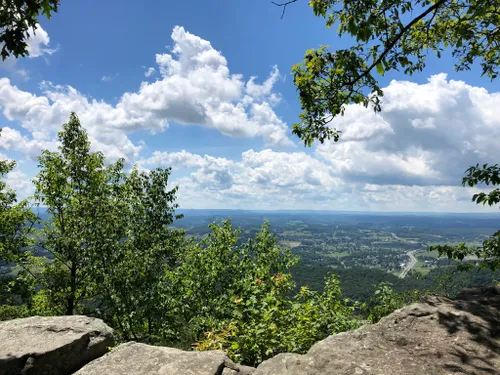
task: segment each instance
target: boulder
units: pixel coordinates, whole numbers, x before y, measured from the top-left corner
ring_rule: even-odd
[[[137,375],[220,375],[224,369],[227,358],[224,352],[220,351],[192,352],[184,351],[177,349],[165,347],[157,347],[133,342],[129,342],[119,346],[104,356],[93,361],[78,371],[75,375],[120,375],[124,374]]]
[[[83,316],[73,316],[43,317],[35,316],[29,318],[0,322],[0,375],[34,374],[41,375],[64,375],[73,373],[87,363],[105,354],[113,343],[113,331],[102,320]]]
[[[500,287],[465,290],[454,300],[443,297],[431,296],[425,298],[420,302],[396,311],[376,324],[366,325],[355,331],[347,332],[331,336],[315,344],[305,355],[289,354],[280,354],[262,363],[252,375],[370,375],[475,374],[500,374]]]

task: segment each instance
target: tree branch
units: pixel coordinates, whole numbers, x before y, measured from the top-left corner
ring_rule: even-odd
[[[282,7],[282,13],[280,18],[283,19],[284,15],[285,15],[286,7],[291,4],[296,2],[299,0],[290,0],[284,3],[277,3],[273,1],[272,0],[272,4],[273,4],[279,7]]]
[[[353,81],[348,83],[349,86],[353,86],[359,81],[363,78],[368,75],[371,70],[385,58],[390,51],[411,27],[432,12],[436,10],[441,6],[448,0],[440,0],[437,2],[406,25],[393,39],[387,46],[383,52],[364,72]]]

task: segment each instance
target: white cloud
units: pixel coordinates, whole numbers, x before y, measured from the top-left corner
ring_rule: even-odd
[[[402,211],[482,211],[485,209],[471,203],[472,194],[485,190],[464,188],[460,186],[443,186],[431,185],[423,186],[395,184],[391,185],[382,185],[348,181],[339,177],[333,166],[303,152],[285,153],[267,149],[259,152],[251,150],[242,153],[238,161],[187,152],[155,152],[152,157],[141,161],[140,166],[173,166],[173,183],[179,185],[179,200],[183,208],[215,208],[286,209],[358,210],[371,211],[383,210]]]
[[[495,163],[500,159],[500,118],[497,114],[500,103],[500,93],[490,93],[484,89],[448,79],[442,74],[431,77],[428,83],[421,85],[404,81],[393,81],[384,89],[383,112],[377,114],[360,106],[349,105],[344,116],[336,119],[331,125],[343,131],[340,142],[315,145],[312,150],[295,149],[291,152],[279,152],[271,148],[277,146],[293,146],[286,123],[276,114],[274,107],[280,101],[280,94],[272,91],[281,76],[276,66],[263,81],[230,72],[226,58],[207,41],[176,26],[172,32],[173,46],[171,52],[156,55],[156,67],[147,69],[144,75],[155,78],[141,84],[137,91],[124,93],[115,105],[87,97],[72,87],[42,82],[40,95],[21,90],[5,78],[0,78],[0,107],[5,118],[10,121],[19,121],[23,130],[7,123],[0,139],[0,153],[21,152],[29,159],[34,159],[41,149],[56,147],[56,133],[67,120],[71,111],[76,111],[92,142],[94,149],[102,151],[112,160],[123,156],[130,162],[139,160],[145,144],[129,139],[131,133],[142,131],[161,134],[172,123],[210,128],[230,137],[261,137],[267,145],[265,150],[246,150],[235,160],[183,151],[169,153],[153,151],[149,158],[140,160],[140,168],[172,165],[183,207],[298,209],[428,211],[457,211],[484,210],[470,202],[470,197],[476,190],[459,187],[464,170],[471,165],[484,162]]]
[[[293,145],[288,136],[288,128],[284,122],[279,119],[271,108],[269,103],[276,101],[276,94],[271,97],[273,85],[279,73],[276,67],[263,85],[256,85],[252,76],[246,87],[242,75],[230,73],[225,57],[211,46],[210,42],[192,34],[177,26],[173,29],[172,37],[174,44],[171,54],[156,54],[156,61],[162,78],[152,83],[143,83],[138,92],[124,94],[118,105],[130,112],[147,112],[156,118],[160,118],[186,125],[200,125],[215,129],[228,136],[239,137],[262,137],[270,144]],[[265,114],[259,109],[264,106],[270,108]]]
[[[317,145],[311,154],[304,152],[277,152],[270,149],[259,151],[250,150],[243,152],[237,161],[186,152],[170,153],[155,152],[152,157],[141,162],[145,165],[173,166],[180,188],[181,204],[188,207],[221,207],[302,209],[424,211],[484,211],[499,209],[477,206],[470,201],[473,194],[488,189],[460,187],[465,168],[476,163],[496,163],[500,158],[500,121],[495,109],[500,107],[500,93],[489,93],[484,89],[468,85],[463,82],[447,80],[445,75],[432,76],[428,83],[422,85],[394,80],[385,90],[383,112],[377,114],[360,106],[349,106],[344,117],[338,118],[332,125],[344,131],[340,142]],[[259,108],[263,113],[270,108],[262,104]]]
[[[29,196],[33,195],[34,191],[34,186],[32,183],[30,178],[24,173],[16,168],[12,171],[7,174],[4,180],[9,188],[13,189],[16,193],[18,202],[19,201],[26,198]]]
[[[145,77],[149,77],[156,73],[156,69],[153,67],[149,67],[145,72],[145,74],[144,72]]]
[[[113,80],[117,77],[118,77],[119,73],[114,73],[116,74],[106,75],[105,75],[101,77],[101,81],[105,82],[109,82]]]
[[[54,141],[46,141],[39,139],[29,139],[16,130],[5,126],[0,134],[0,151],[19,151],[24,153],[29,158],[33,160],[40,154],[40,150],[47,149],[53,151],[57,148],[57,143]]]
[[[277,66],[274,66],[272,71],[270,75],[264,83],[260,85],[255,83],[255,79],[258,77],[251,77],[249,81],[246,84],[246,90],[247,94],[253,97],[259,98],[267,96],[271,94],[274,86],[276,82],[279,78],[280,74]]]
[[[461,81],[447,80],[445,73],[430,77],[428,83],[421,85],[405,81],[393,81],[385,88],[381,114],[375,114],[373,110],[354,105],[348,106],[345,117],[336,118],[331,125],[344,132],[338,144],[332,142],[317,146],[316,155],[332,165],[338,176],[349,181],[357,181],[384,185],[388,184],[417,185],[458,185],[465,171],[470,165],[487,162],[494,163],[500,161],[500,148],[497,143],[500,138],[500,118],[497,114],[497,110],[500,106],[500,93],[488,93],[485,89],[471,86]]]
[[[71,111],[75,111],[88,131],[95,149],[103,151],[112,158],[123,157],[130,161],[136,159],[143,146],[133,144],[127,134],[138,131],[161,132],[167,128],[169,120],[184,125],[199,125],[212,128],[227,136],[236,137],[261,137],[270,145],[293,145],[288,136],[288,127],[276,114],[271,106],[277,102],[278,95],[271,91],[279,73],[275,66],[270,76],[262,85],[258,85],[252,77],[246,86],[242,76],[230,73],[225,57],[213,48],[209,42],[187,32],[181,27],[175,27],[172,34],[174,45],[171,54],[157,54],[156,59],[162,78],[151,83],[143,82],[137,92],[125,92],[116,105],[88,98],[71,86],[54,85],[49,82],[41,82],[42,96],[20,90],[6,78],[0,78],[0,106],[5,117],[12,121],[20,121],[22,126],[31,133],[23,145],[41,144],[38,141],[53,141],[61,125],[66,122]],[[40,29],[31,48],[35,55],[47,53],[41,46],[49,42],[48,35]],[[103,81],[111,81],[116,76],[102,76]]]
[[[47,32],[37,23],[35,30],[29,29],[28,32],[28,37],[26,41],[27,45],[27,50],[30,55],[26,56],[30,59],[37,58],[43,56],[51,55],[57,51],[57,48],[50,48],[50,38]],[[29,73],[26,69],[18,67],[18,59],[11,55],[4,61],[0,61],[0,67],[4,68],[8,72],[24,80],[29,80]]]
[[[47,32],[37,23],[35,31],[29,28],[28,34],[27,45],[27,49],[29,54],[28,58],[34,58],[39,57],[45,55],[51,55],[58,50],[54,48],[49,48],[50,38]]]

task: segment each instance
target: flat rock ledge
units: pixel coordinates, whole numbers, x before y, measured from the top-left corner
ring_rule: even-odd
[[[84,316],[73,316],[43,317],[35,316],[29,318],[0,322],[0,375],[64,375],[73,373],[89,362],[105,354],[113,343],[113,330],[101,320]]]
[[[172,348],[164,347],[157,347],[133,342],[129,342],[119,346],[104,356],[95,360],[78,371],[75,375],[119,375],[123,374],[144,375],[148,374],[161,375],[171,375],[175,374],[194,375],[211,375],[232,374],[231,370],[236,374],[241,374],[237,365],[230,361],[223,351],[190,352]]]

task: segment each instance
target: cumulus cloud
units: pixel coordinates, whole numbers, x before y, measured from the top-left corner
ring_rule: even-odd
[[[334,166],[304,152],[285,153],[267,149],[260,151],[250,150],[243,152],[237,160],[231,160],[186,152],[156,152],[149,158],[140,161],[140,166],[173,166],[174,183],[180,186],[179,195],[181,206],[187,208],[206,208],[291,209],[356,210],[372,211],[381,210],[406,211],[459,211],[484,210],[471,203],[471,195],[483,190],[475,188],[469,189],[458,186],[447,186],[429,185],[423,186],[398,184],[384,185],[347,181],[339,177]]]
[[[466,168],[473,164],[486,162],[495,163],[500,159],[500,148],[497,143],[500,138],[500,118],[496,113],[500,105],[500,93],[489,93],[485,89],[468,85],[461,81],[447,80],[446,74],[439,74],[431,77],[426,84],[421,85],[405,81],[393,81],[385,89],[381,113],[376,114],[370,109],[352,105],[347,108],[345,116],[335,119],[331,125],[344,132],[339,143],[327,143],[317,146],[316,155],[333,166],[338,176],[349,181],[367,182],[372,184],[419,185],[455,185],[460,182]]]
[[[45,55],[51,55],[57,51],[57,49],[49,47],[50,42],[50,38],[47,32],[37,23],[35,30],[29,29],[28,34],[27,45],[27,49],[29,54],[28,58],[34,58],[39,57]]]
[[[40,154],[40,150],[46,150],[54,151],[57,147],[57,143],[54,141],[46,141],[38,139],[29,139],[16,130],[5,126],[0,134],[0,151],[19,151],[24,153],[29,159],[36,160],[36,157]]]
[[[128,135],[136,131],[163,132],[173,122],[183,125],[198,125],[214,129],[229,137],[262,137],[268,145],[294,146],[288,137],[288,127],[276,114],[272,108],[280,96],[271,91],[280,72],[274,67],[268,79],[261,84],[257,84],[254,76],[247,83],[240,74],[230,74],[226,58],[207,41],[186,31],[181,27],[175,27],[172,33],[174,44],[171,54],[157,54],[156,59],[161,78],[151,83],[143,82],[137,92],[125,92],[116,105],[90,98],[82,94],[75,87],[42,82],[40,95],[20,90],[6,78],[0,78],[0,106],[7,120],[17,121],[31,133],[21,145],[36,145],[43,141],[54,140],[56,133],[67,119],[71,111],[75,111],[88,131],[95,149],[103,151],[111,158],[124,157],[128,160],[135,160],[143,146],[133,144]],[[42,47],[49,42],[48,36],[41,28],[35,35],[30,48],[34,56],[52,52]],[[116,75],[102,76],[104,82],[112,80]],[[152,74],[155,69],[151,68],[145,73]]]
[[[288,137],[288,127],[275,113],[271,108],[271,104],[276,102],[277,95],[271,92],[279,74],[278,68],[274,68],[269,77],[262,85],[256,84],[253,76],[246,84],[241,75],[230,73],[226,58],[207,41],[186,31],[183,27],[176,26],[171,34],[174,44],[171,53],[157,54],[155,59],[162,78],[152,83],[143,83],[138,92],[124,94],[118,105],[130,112],[146,112],[157,118],[165,119],[186,125],[200,125],[215,129],[225,135],[235,137],[263,137],[269,144],[289,146],[293,144]]]
[[[18,201],[26,198],[29,196],[33,195],[34,191],[34,187],[32,183],[30,178],[24,173],[18,169],[14,169],[14,170],[8,173],[4,179],[8,187],[16,191]]]
[[[344,131],[340,141],[316,145],[313,152],[278,152],[271,149],[244,151],[236,161],[186,152],[165,153],[157,152],[141,162],[145,165],[173,166],[184,206],[194,207],[291,208],[303,209],[425,211],[469,211],[498,210],[474,205],[471,201],[471,195],[486,189],[480,188],[469,189],[459,186],[465,169],[476,163],[496,163],[500,158],[500,120],[496,115],[495,109],[500,107],[500,93],[489,93],[484,89],[468,85],[460,81],[447,80],[446,75],[438,75],[430,78],[427,84],[418,84],[402,81],[393,81],[384,90],[383,112],[375,114],[372,110],[353,105],[348,107],[344,117],[336,119],[332,125]]]
[[[124,93],[114,105],[82,94],[74,87],[42,82],[39,94],[22,91],[6,78],[0,78],[0,107],[6,120],[19,122],[23,130],[7,123],[0,139],[0,153],[20,152],[31,160],[43,149],[55,149],[57,132],[72,111],[76,111],[87,130],[94,149],[102,151],[112,160],[122,156],[130,162],[139,160],[140,167],[144,169],[160,166],[173,167],[175,181],[180,187],[180,202],[183,207],[360,210],[429,211],[457,211],[484,210],[470,203],[471,194],[481,190],[459,187],[465,169],[476,163],[496,163],[500,158],[500,118],[497,114],[500,103],[500,94],[449,79],[443,74],[432,76],[426,84],[419,84],[403,81],[393,81],[384,89],[383,112],[377,113],[356,105],[348,106],[343,117],[336,118],[331,125],[343,131],[340,141],[316,145],[310,150],[295,149],[291,152],[277,152],[276,146],[293,146],[286,123],[274,112],[281,96],[273,90],[280,77],[279,68],[273,67],[267,77],[251,77],[247,79],[230,71],[226,58],[207,41],[186,31],[181,27],[175,27],[172,33],[173,46],[169,53],[156,54],[156,66],[146,70],[145,75],[152,78],[135,91]],[[234,160],[189,152],[154,152],[146,159],[140,157],[146,145],[131,141],[130,134],[136,132],[162,133],[171,125],[176,126],[205,126],[229,137],[261,137],[267,145],[263,150],[245,150]]]

